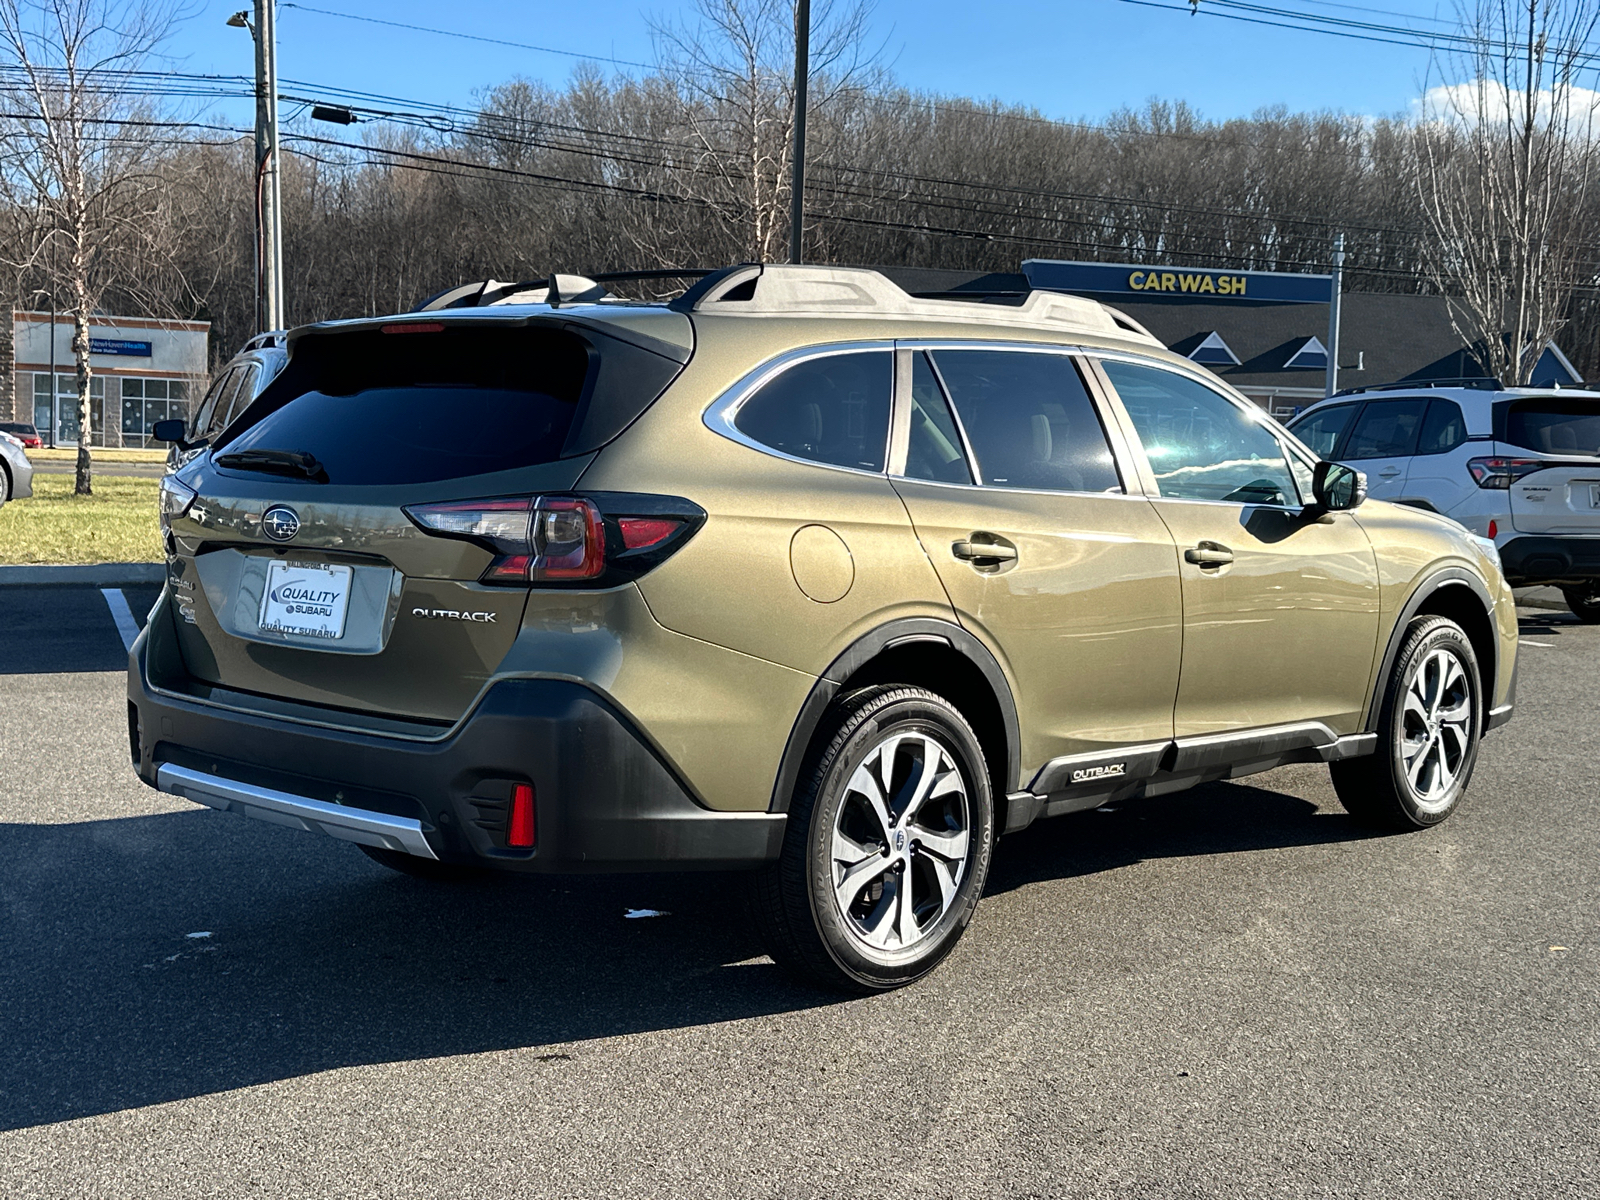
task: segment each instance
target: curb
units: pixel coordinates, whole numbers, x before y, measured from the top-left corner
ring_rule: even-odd
[[[63,585],[109,587],[162,583],[165,576],[165,565],[158,563],[103,563],[76,565],[22,565],[0,566],[0,586],[59,586]]]

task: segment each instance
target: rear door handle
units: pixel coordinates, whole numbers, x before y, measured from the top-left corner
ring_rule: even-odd
[[[1390,478],[1401,473],[1401,468],[1392,465],[1379,472],[1380,477],[1386,478]]]
[[[952,544],[951,550],[954,557],[967,561],[988,561],[992,562],[1013,561],[1018,557],[1016,548],[1003,542],[961,540]]]
[[[1226,547],[1212,542],[1202,542],[1199,546],[1184,551],[1185,561],[1203,567],[1218,567],[1234,562],[1234,553]]]

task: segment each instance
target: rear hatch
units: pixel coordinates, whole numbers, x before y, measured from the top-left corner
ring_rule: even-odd
[[[1557,535],[1600,535],[1600,456],[1600,398],[1552,394],[1516,398],[1496,405],[1496,437],[1501,453],[1521,466],[1513,467],[1516,477],[1509,487],[1512,524],[1518,533]]]
[[[195,685],[400,719],[451,723],[463,714],[514,642],[528,594],[527,569],[507,570],[493,539],[448,535],[459,502],[494,498],[488,520],[528,521],[536,499],[572,490],[596,452],[659,396],[689,357],[686,345],[550,316],[408,320],[313,328],[295,339],[286,369],[204,454],[172,478],[163,499],[175,580],[172,592],[182,660]],[[429,531],[417,513],[443,512]]]

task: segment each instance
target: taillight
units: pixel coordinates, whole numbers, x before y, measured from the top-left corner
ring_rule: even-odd
[[[518,496],[412,505],[403,510],[424,532],[474,541],[492,550],[496,556],[480,578],[483,583],[515,586],[531,583],[578,584],[599,580],[598,586],[610,586],[638,576],[673,552],[705,515],[697,506],[674,498],[601,493],[595,495],[642,507],[652,515],[608,515],[595,498],[567,496]]]
[[[1551,465],[1544,460],[1539,460],[1494,456],[1473,458],[1467,461],[1467,468],[1480,488],[1503,490],[1508,490],[1516,480]]]

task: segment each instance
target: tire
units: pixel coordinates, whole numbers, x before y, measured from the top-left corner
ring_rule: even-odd
[[[752,875],[752,914],[769,952],[780,965],[806,981],[859,995],[908,985],[932,971],[953,949],[970,921],[986,882],[994,839],[994,806],[984,754],[968,722],[946,699],[923,688],[893,685],[864,689],[841,699],[824,722],[791,803],[781,858]]]
[[[1563,585],[1561,591],[1572,613],[1585,623],[1600,623],[1600,585],[1593,584]]]
[[[433,882],[460,882],[479,877],[483,874],[481,869],[428,859],[402,852],[357,843],[357,848],[370,859],[389,869],[412,877]]]
[[[1390,830],[1410,831],[1440,824],[1456,810],[1473,772],[1482,732],[1483,703],[1478,666],[1471,643],[1458,625],[1443,617],[1418,617],[1409,626],[1385,688],[1378,730],[1378,750],[1372,755],[1329,764],[1334,788],[1344,808],[1361,822]]]

